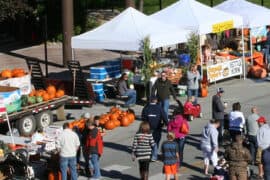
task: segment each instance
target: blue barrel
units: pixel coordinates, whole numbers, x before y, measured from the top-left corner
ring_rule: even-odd
[[[92,83],[93,92],[94,91],[101,91],[102,90],[103,92],[103,83]]]
[[[90,73],[107,73],[106,68],[107,67],[101,66],[97,67],[90,67]]]
[[[178,56],[179,60],[179,65],[182,66],[188,66],[190,64],[191,60],[190,54],[181,54]]]

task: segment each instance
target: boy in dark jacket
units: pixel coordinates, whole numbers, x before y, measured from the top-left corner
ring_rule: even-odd
[[[142,113],[142,119],[143,121],[147,121],[149,123],[150,127],[154,140],[156,144],[153,150],[152,157],[152,161],[156,161],[158,156],[158,150],[159,144],[161,137],[163,122],[167,125],[168,120],[163,109],[162,109],[160,105],[157,104],[157,97],[155,96],[151,96],[150,99],[151,102],[143,108]]]

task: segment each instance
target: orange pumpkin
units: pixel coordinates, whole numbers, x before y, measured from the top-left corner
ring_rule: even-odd
[[[1,76],[5,78],[12,78],[12,74],[11,70],[7,69],[6,69],[1,72]]]
[[[49,85],[46,89],[46,91],[50,94],[55,94],[56,93],[56,89],[55,86],[51,85]]]
[[[115,124],[114,121],[110,120],[106,122],[105,125],[105,129],[110,130],[114,129],[115,128]]]
[[[54,99],[55,98],[55,94],[53,94],[49,93],[49,100]]]
[[[208,92],[207,88],[201,88],[201,97],[207,97],[208,96]]]
[[[119,127],[121,124],[122,123],[118,120],[114,120],[114,123],[116,127]]]
[[[41,89],[37,91],[36,90],[35,96],[43,96],[43,95],[46,91]]]
[[[114,113],[110,115],[110,119],[113,120],[117,120],[119,116],[118,113]]]
[[[36,92],[35,90],[32,90],[29,95],[30,97],[35,96]]]
[[[44,101],[48,101],[50,98],[49,94],[46,92],[42,95]]]
[[[25,75],[26,74],[24,70],[25,69],[20,68],[16,68],[14,69],[13,69],[11,73],[12,73],[12,77],[21,77]]]
[[[58,90],[57,91],[55,95],[57,98],[64,96],[65,94],[64,90],[60,89]]]
[[[127,116],[123,116],[121,120],[121,126],[128,126],[130,123],[130,121],[128,117]]]
[[[129,112],[126,116],[130,119],[129,120],[131,124],[135,119],[135,118],[134,114],[130,113]]]

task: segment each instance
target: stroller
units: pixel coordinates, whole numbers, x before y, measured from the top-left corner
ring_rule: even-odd
[[[33,169],[29,164],[28,157],[28,153],[26,149],[17,149],[16,151],[12,152],[6,154],[5,159],[4,161],[0,163],[0,172],[5,176],[5,180],[30,180],[34,179],[34,173]]]

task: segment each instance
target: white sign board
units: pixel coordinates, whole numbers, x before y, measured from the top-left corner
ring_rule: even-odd
[[[239,59],[231,60],[229,60],[225,62],[212,65],[207,66],[207,78],[211,84],[212,81],[213,82],[231,77],[239,75],[241,75],[243,71],[242,66],[242,60],[240,57]]]
[[[14,78],[11,78],[3,80],[0,81],[0,86],[7,86],[20,88],[22,96],[23,95],[28,95],[31,91],[31,78],[30,74],[20,77]]]

